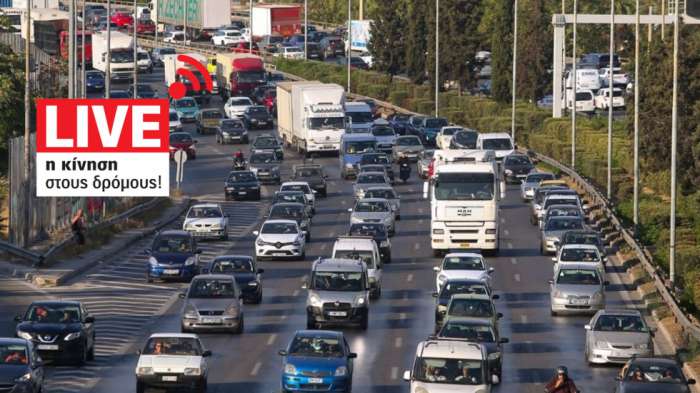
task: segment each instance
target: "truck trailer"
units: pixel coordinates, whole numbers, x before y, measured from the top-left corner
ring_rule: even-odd
[[[260,38],[267,35],[276,35],[289,36],[302,33],[302,6],[289,4],[263,4],[253,6],[252,29],[253,37]]]
[[[219,92],[225,101],[231,96],[250,96],[255,88],[265,83],[265,72],[263,60],[257,56],[245,53],[218,53],[216,59],[216,76]]]
[[[130,81],[133,77],[133,40],[131,35],[116,31],[111,31],[111,63],[109,67],[111,74],[111,79],[117,81]],[[106,74],[108,65],[107,62],[107,35],[105,31],[97,32],[92,35],[92,54],[93,68],[103,72]]]
[[[182,26],[186,15],[188,32],[191,29],[199,31],[206,29],[214,29],[231,23],[231,0],[186,0],[187,12],[183,6],[183,0],[157,0],[157,8],[150,14],[157,19],[157,24],[162,23],[177,26]]]

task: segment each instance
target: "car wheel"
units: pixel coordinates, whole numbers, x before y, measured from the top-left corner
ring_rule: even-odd
[[[321,196],[324,198],[328,197],[327,196],[327,190],[325,189],[321,192]]]
[[[239,335],[243,333],[244,329],[244,318],[241,314],[241,318],[237,328],[235,332],[235,334],[239,334]]]
[[[360,325],[361,330],[367,330],[368,328],[368,319],[369,319],[367,315],[361,320]]]
[[[206,378],[205,380],[201,382],[197,389],[197,392],[200,393],[206,393],[207,391],[207,383]]]
[[[316,329],[316,323],[312,316],[311,316],[307,314],[307,321],[306,326],[307,324],[307,330],[312,330]]]
[[[397,221],[402,219],[401,218],[400,214],[399,213],[397,216],[396,214],[396,219]]]
[[[260,304],[262,303],[263,295],[262,289],[255,299],[253,303],[256,304]]]
[[[550,315],[553,316],[557,316],[557,313],[555,311],[551,310],[550,311]]]
[[[95,336],[94,333],[92,338],[93,340],[93,344],[90,349],[87,356],[87,360],[91,361],[95,359]]]
[[[136,392],[139,393],[144,393],[146,389],[143,383],[137,381],[136,388]]]
[[[309,231],[307,231],[306,236],[306,241],[307,243],[311,242],[311,232]]]
[[[260,201],[261,199],[261,193],[262,192],[258,191],[255,197],[255,200]]]
[[[248,136],[244,136],[246,137],[242,138],[242,143],[245,144],[249,144],[249,140]]]
[[[306,250],[302,251],[301,256],[300,254],[299,260],[303,261],[304,259],[305,261],[306,257],[305,251]]]

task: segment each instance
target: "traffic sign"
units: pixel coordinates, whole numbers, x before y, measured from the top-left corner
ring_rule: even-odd
[[[176,163],[176,176],[177,188],[180,189],[180,184],[184,178],[184,164],[187,160],[187,153],[183,150],[179,148],[174,154],[173,158]]]

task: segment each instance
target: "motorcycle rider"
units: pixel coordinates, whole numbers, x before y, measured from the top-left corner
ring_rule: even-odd
[[[401,157],[397,160],[397,164],[399,165],[399,177],[400,177],[402,181],[406,182],[410,177],[411,170],[409,160],[405,157]]]
[[[234,153],[233,164],[234,168],[245,168],[246,161],[243,153],[240,149]]]
[[[568,369],[564,366],[559,366],[556,370],[556,374],[545,386],[545,393],[577,393],[579,392],[574,382],[568,375]]]

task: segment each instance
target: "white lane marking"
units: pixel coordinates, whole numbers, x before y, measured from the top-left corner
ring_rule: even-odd
[[[420,245],[421,244],[417,243],[415,244],[414,245],[414,250],[418,251],[420,249]]]
[[[266,345],[270,346],[275,342],[277,335],[278,334],[274,333],[270,335],[267,341]]]
[[[520,316],[521,323],[526,324],[528,321],[527,315],[524,315],[524,314]]]
[[[516,274],[518,273],[514,274],[514,278],[516,282],[520,282],[520,274]]]
[[[401,348],[402,346],[402,337],[396,337],[395,340],[394,346],[397,348]]]
[[[343,200],[341,200],[341,204],[344,205],[346,204],[346,202],[343,198]]]
[[[412,188],[411,189],[410,187],[409,192],[412,193],[416,192],[416,190]]]
[[[321,245],[320,249],[321,251],[325,251],[327,247],[327,243],[325,243]]]
[[[403,313],[403,312],[399,314],[399,319],[401,320],[405,320],[406,318],[406,313]]]
[[[506,229],[504,229],[504,235],[508,236],[509,235],[509,231]]]
[[[513,246],[511,242],[509,242],[508,241],[507,246],[510,250],[511,248],[512,250]]]
[[[261,362],[257,362],[254,366],[252,370],[251,371],[250,375],[252,376],[256,376],[260,370],[262,363]]]
[[[397,380],[398,378],[398,367],[395,366],[391,368],[391,379],[393,380]]]
[[[335,181],[331,181],[327,184],[330,185],[328,186],[335,187],[336,183]]]
[[[280,320],[281,320],[283,321],[287,319],[287,315],[286,314],[281,316],[280,315]]]
[[[423,219],[419,219],[418,223],[422,225],[424,222],[424,220]]]
[[[407,282],[412,282],[414,277],[413,274],[408,274],[407,278],[406,279]]]
[[[403,295],[403,300],[408,300],[408,292],[404,292]]]
[[[515,257],[511,257],[511,263],[515,265],[516,263],[517,265],[517,259]]]
[[[505,218],[501,218],[501,220],[500,220],[502,224],[505,224],[506,221]]]
[[[300,291],[297,289],[293,291],[292,296],[295,297],[299,295]]]
[[[419,214],[423,214],[424,213],[424,209],[422,208],[418,208],[418,212]]]

